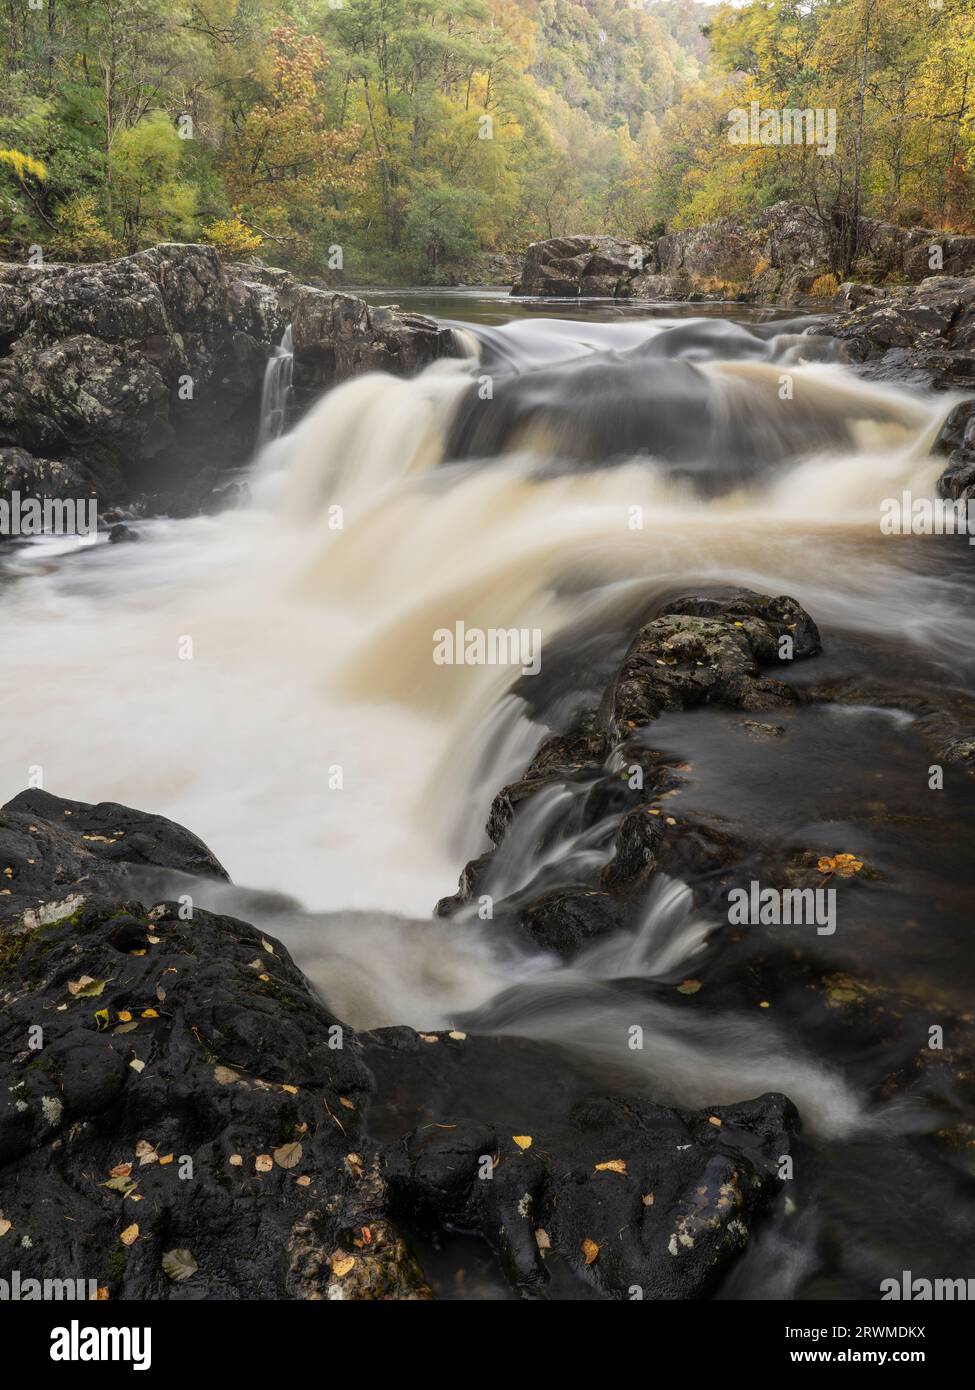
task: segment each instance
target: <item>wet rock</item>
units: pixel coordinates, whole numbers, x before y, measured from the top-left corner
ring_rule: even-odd
[[[46,495],[51,469],[77,465],[105,508],[147,494],[184,493],[201,471],[241,465],[252,453],[265,366],[295,313],[301,320],[296,366],[300,387],[310,394],[363,370],[411,371],[453,350],[453,336],[422,317],[368,309],[359,299],[299,286],[290,274],[255,264],[224,265],[212,246],[165,244],[107,264],[0,267],[0,444],[21,451],[20,475],[31,495]],[[331,304],[326,325],[321,305]]]
[[[907,375],[937,387],[970,386],[975,377],[975,275],[960,276],[938,275],[925,277],[919,284],[889,288],[881,298],[869,300],[848,312],[827,319],[810,330],[815,334],[828,334],[841,341],[848,360],[867,368],[869,375],[881,379],[902,379]]]
[[[593,297],[628,297],[633,291],[633,282],[645,272],[650,273],[660,270],[652,247],[626,243],[610,236],[570,236],[534,243],[529,246],[519,279],[512,288],[512,295],[531,296]]]
[[[837,229],[813,208],[786,199],[756,214],[728,216],[697,227],[671,232],[643,245],[601,236],[568,236],[531,244],[512,294],[571,297],[596,294],[619,298],[678,299],[697,301],[733,299],[818,304],[823,302],[822,278],[830,273],[834,264]],[[860,259],[854,270],[894,285],[905,280],[917,282],[930,275],[933,247],[938,247],[945,277],[975,274],[975,236],[948,236],[925,228],[904,228],[869,217],[860,221]],[[847,309],[869,301],[882,291],[850,281],[840,287],[835,307]]]
[[[364,1038],[367,1060],[380,1086],[375,1121],[389,1137],[388,1170],[396,1207],[416,1223],[478,1232],[492,1246],[509,1281],[531,1297],[560,1298],[665,1299],[706,1297],[748,1241],[752,1224],[778,1195],[777,1160],[789,1150],[796,1122],[794,1109],[782,1096],[766,1095],[743,1104],[691,1114],[655,1105],[639,1094],[589,1091],[549,1047],[516,1038],[450,1040],[446,1035],[433,1044],[405,1050],[383,1030]],[[401,1104],[403,1090],[425,1098],[420,1110]]]
[[[110,528],[109,535],[109,542],[113,544],[138,542],[141,538],[140,534],[123,523],[117,523]]]
[[[788,670],[792,661],[815,656],[822,648],[816,623],[794,599],[737,588],[721,588],[680,597],[668,603],[632,642],[597,708],[584,714],[566,734],[554,734],[543,743],[521,778],[500,790],[490,808],[486,829],[496,849],[465,866],[457,894],[438,903],[440,915],[454,915],[491,888],[496,854],[511,838],[524,837],[534,798],[553,787],[587,787],[573,831],[586,830],[615,815],[620,818],[605,865],[593,867],[581,882],[542,892],[527,884],[512,898],[501,897],[492,904],[497,921],[543,948],[571,959],[590,940],[634,924],[636,907],[656,870],[709,883],[718,892],[721,872],[744,857],[739,837],[724,827],[706,823],[699,817],[669,816],[660,809],[680,778],[636,739],[637,732],[664,713],[712,703],[752,712],[792,706],[800,698],[787,682],[764,674],[764,666]],[[550,837],[567,830],[562,823],[547,830]],[[753,721],[764,737],[772,726]]]
[[[293,303],[294,386],[301,400],[341,381],[371,371],[385,371],[407,375],[454,351],[453,333],[422,314],[401,313],[391,307],[372,307],[350,294],[304,287],[299,289]]]
[[[733,1263],[778,1194],[777,1163],[792,1141],[795,1111],[773,1094],[703,1112],[670,1110],[629,1092],[592,1091],[592,1080],[557,1047],[510,1038],[392,1029],[356,1037],[312,991],[281,942],[236,919],[170,900],[131,896],[147,871],[223,876],[219,864],[195,836],[169,821],[108,803],[92,806],[33,790],[0,811],[0,859],[6,867],[0,910],[0,1207],[9,1227],[0,1246],[0,1275],[90,1279],[114,1299],[426,1299],[432,1295],[407,1233],[419,1227],[443,1241],[457,1227],[482,1234],[514,1289],[543,1298],[705,1297]],[[169,1276],[163,1262],[173,1249],[189,1251],[193,1267],[185,1281]],[[493,1180],[483,1181],[483,1155],[495,1158]],[[519,1148],[510,1136],[532,1133],[534,1141]]]
[[[641,630],[624,659],[613,690],[606,703],[613,730],[618,734],[652,721],[665,711],[683,709],[702,703],[717,703],[751,711],[772,709],[795,702],[796,695],[784,682],[761,675],[761,666],[774,661],[785,667],[794,659],[813,655],[821,649],[815,624],[794,600],[784,597],[773,599],[742,590],[716,596],[690,596],[667,605],[659,616]]]

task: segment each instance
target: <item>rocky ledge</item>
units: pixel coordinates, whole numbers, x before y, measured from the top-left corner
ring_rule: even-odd
[[[156,896],[168,874],[223,877],[220,865],[195,836],[166,820],[113,804],[89,805],[35,791],[22,793],[0,811],[0,1002],[0,1273],[94,1280],[103,1298],[425,1299],[433,1295],[418,1252],[458,1230],[482,1236],[512,1290],[541,1298],[694,1298],[713,1291],[772,1202],[783,1198],[777,1168],[794,1140],[796,1113],[785,1097],[769,1094],[703,1110],[658,1106],[638,1092],[592,1088],[557,1047],[458,1030],[421,1034],[403,1027],[356,1035],[314,994],[281,943],[244,922]]]
[[[836,311],[809,331],[838,339],[844,359],[870,380],[901,382],[924,389],[961,391],[975,396],[975,275],[953,277],[938,275],[925,278],[917,285],[884,288],[848,282],[839,289],[833,306]],[[961,401],[948,415],[934,448],[947,456],[947,464],[938,486],[943,497],[961,501],[975,500],[975,398]]]
[[[211,246],[167,244],[110,263],[91,265],[0,266],[0,493],[77,498],[96,495],[102,508],[148,494],[162,511],[175,494],[178,507],[193,509],[212,491],[224,467],[239,467],[253,451],[265,367],[289,323],[294,323],[294,380],[297,407],[332,384],[373,368],[408,373],[453,350],[452,335],[427,317],[371,307],[352,295],[300,284],[286,272],[255,264],[225,265]]]
[[[512,291],[515,295],[572,297],[587,296],[657,300],[742,300],[769,303],[823,303],[836,289],[830,274],[832,228],[813,209],[785,200],[754,217],[730,216],[702,226],[654,238],[626,240],[609,236],[567,236],[534,243],[528,248],[521,274]],[[975,273],[975,237],[945,234],[922,228],[905,229],[874,219],[861,220],[862,268],[875,280],[919,281],[931,273],[931,246],[940,247],[942,272],[953,277]]]

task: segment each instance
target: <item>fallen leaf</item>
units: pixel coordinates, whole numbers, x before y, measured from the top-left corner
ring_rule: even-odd
[[[239,1080],[239,1074],[230,1068],[222,1065],[217,1065],[214,1070],[214,1078],[218,1084],[225,1085],[231,1084]]]
[[[133,1165],[129,1162],[124,1162],[117,1165],[110,1170],[110,1176],[115,1177],[122,1177],[127,1176],[131,1173]]]
[[[135,1242],[139,1235],[139,1226],[133,1223],[122,1231],[119,1238],[122,1244],[126,1246],[130,1246]]]
[[[655,1198],[653,1193],[649,1193],[644,1195],[642,1199],[643,1204],[648,1207],[654,1205]]]
[[[158,1012],[153,1008],[148,1008],[142,1011],[141,1016],[144,1019],[154,1019],[159,1017]]]
[[[106,1008],[95,1012],[94,1016],[96,1020],[98,1030],[101,1031],[107,1029],[110,1019],[109,1012]]]
[[[129,1066],[141,1074],[145,1066],[145,1062],[137,1058],[135,1058],[130,1061]]]
[[[136,1189],[137,1183],[132,1179],[126,1175],[120,1175],[111,1178],[107,1181],[101,1184],[104,1188],[114,1191],[120,1192],[124,1197]]]
[[[721,1127],[722,1121],[719,1117],[712,1115],[709,1118],[709,1123],[716,1127]]]
[[[128,1022],[132,1020],[132,1013],[126,1010],[118,1012],[117,1017],[120,1022]]]
[[[702,987],[701,981],[694,979],[687,979],[680,984],[677,988],[678,992],[685,995],[692,995],[697,993]]]
[[[585,1238],[581,1247],[584,1257],[585,1263],[588,1267],[598,1258],[599,1252],[599,1246],[589,1238]]]
[[[282,1084],[282,1090],[287,1093],[294,1095],[298,1095],[298,1087],[290,1084]]]
[[[294,1168],[301,1160],[303,1152],[301,1143],[296,1141],[281,1146],[273,1151],[274,1162],[284,1169]]]
[[[148,1141],[144,1140],[140,1140],[137,1144],[135,1150],[135,1154],[139,1161],[141,1167],[158,1161],[158,1154],[155,1146]]]
[[[174,1160],[174,1153],[170,1153],[164,1156],[160,1156],[159,1161],[160,1166],[165,1166],[171,1164]]]
[[[262,947],[265,951],[273,956],[275,952],[274,948],[271,943],[262,937],[261,942]]]
[[[625,1175],[627,1172],[627,1165],[625,1160],[621,1159],[615,1159],[595,1164],[595,1171],[599,1172],[608,1171]]]
[[[353,1268],[356,1262],[354,1256],[346,1254],[343,1252],[337,1252],[331,1258],[331,1268],[334,1275],[339,1278],[345,1277]]]
[[[98,1286],[96,1292],[96,1299],[99,1301],[105,1301],[109,1299],[109,1291],[107,1286]]]
[[[6,1233],[12,1229],[12,1222],[4,1217],[0,1213],[0,1238],[6,1235]]]
[[[271,1171],[273,1167],[273,1161],[270,1155],[266,1154],[260,1154],[255,1159],[255,1167],[257,1172],[262,1173]]]
[[[83,974],[77,981],[69,981],[67,987],[70,994],[74,997],[94,997],[100,995],[104,989],[106,983],[106,979],[98,979]]]
[[[451,1030],[448,1035],[452,1040],[459,1041],[466,1040],[467,1034],[458,1030]]]
[[[521,1149],[526,1150],[531,1147],[533,1140],[532,1136],[524,1135],[512,1135],[513,1142]]]
[[[534,1232],[534,1237],[539,1251],[545,1251],[551,1249],[551,1242],[547,1232],[542,1228],[537,1228]]]
[[[241,1154],[235,1153],[230,1155],[229,1162],[231,1166],[242,1166],[243,1160]]]
[[[187,1248],[172,1249],[162,1255],[162,1268],[169,1278],[177,1282],[182,1282],[192,1277],[198,1271],[198,1265],[193,1255]]]
[[[296,1182],[298,1186],[306,1187],[310,1185],[311,1179],[307,1174],[297,1177]]]
[[[420,1039],[427,1043],[436,1043],[440,1040],[437,1034],[419,1033],[418,1035]]]
[[[340,1096],[339,1099],[339,1103],[346,1109],[354,1111],[356,1110],[356,1106],[348,1097]]]

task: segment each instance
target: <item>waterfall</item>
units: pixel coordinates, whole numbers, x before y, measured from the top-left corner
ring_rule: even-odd
[[[372,373],[332,389],[284,434],[292,358],[290,332],[267,365],[260,439],[274,442],[254,467],[251,505],[220,516],[147,524],[145,545],[100,547],[69,569],[22,551],[0,615],[10,727],[30,729],[29,756],[8,757],[3,792],[22,789],[26,764],[42,764],[52,791],[148,807],[194,829],[243,886],[287,894],[295,908],[272,925],[340,1013],[354,1022],[439,1024],[470,1010],[483,1028],[585,1043],[592,1056],[622,1015],[615,991],[562,1007],[562,992],[631,973],[669,976],[702,949],[706,933],[679,887],[649,910],[641,937],[612,940],[566,970],[547,959],[501,959],[485,924],[430,922],[433,903],[453,891],[463,862],[480,852],[490,799],[521,771],[561,713],[597,703],[606,648],[674,592],[722,582],[793,595],[830,631],[915,646],[957,673],[975,650],[975,618],[959,604],[953,574],[905,567],[879,531],[880,501],[903,490],[932,497],[942,462],[929,449],[953,401],[859,380],[801,332],[755,333],[660,320],[606,324],[536,321],[469,331],[479,354],[437,362],[410,380]],[[613,821],[578,826],[576,784],[554,786],[520,812],[531,833],[499,853],[489,885],[502,894],[591,874],[610,856]],[[734,1097],[774,1081],[813,1112],[849,1122],[849,1102],[815,1072],[773,1069],[762,1061],[767,1035],[748,1023],[719,1089]],[[537,681],[503,665],[437,665],[432,658],[434,632],[461,622],[484,629],[538,629],[543,656]],[[695,1070],[711,1085],[718,1063],[704,1038],[688,1035],[661,1053],[688,1096]],[[671,1025],[649,1008],[642,1024],[663,1040]],[[193,660],[177,659],[180,634],[193,636]],[[263,898],[238,915],[268,922]],[[786,372],[794,399],[779,395]]]
[[[274,348],[266,366],[263,382],[257,445],[258,451],[282,435],[286,427],[292,382],[294,357],[291,324],[285,329],[280,345]]]

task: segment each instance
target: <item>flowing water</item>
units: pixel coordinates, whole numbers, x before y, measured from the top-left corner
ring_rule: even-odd
[[[483,823],[495,792],[521,772],[545,735],[597,701],[637,626],[674,594],[729,583],[799,599],[821,626],[826,654],[796,670],[796,682],[884,674],[960,692],[971,684],[975,627],[963,538],[882,536],[879,504],[904,492],[931,498],[942,464],[930,451],[953,399],[863,382],[835,361],[830,340],[808,335],[809,321],[754,314],[750,323],[672,309],[512,305],[495,297],[449,295],[425,305],[453,323],[460,355],[406,381],[373,374],[330,391],[286,434],[290,344],[271,361],[249,506],[219,516],[144,523],[139,545],[86,547],[44,541],[5,553],[0,624],[7,709],[1,792],[13,796],[40,768],[46,789],[75,799],[118,801],[166,815],[196,831],[225,864],[237,887],[199,889],[198,898],[280,934],[335,1012],[357,1027],[453,1025],[555,1041],[577,1053],[581,1067],[690,1107],[786,1091],[829,1158],[798,1222],[774,1232],[729,1285],[728,1297],[762,1297],[772,1268],[783,1287],[841,1296],[858,1287],[847,1269],[823,1273],[822,1230],[894,1135],[937,1126],[920,1106],[906,1117],[876,1103],[870,1063],[810,1044],[797,1014],[675,1016],[656,987],[704,970],[721,923],[695,908],[690,885],[658,881],[635,932],[603,939],[568,964],[504,940],[470,911],[449,922],[430,915],[465,863],[488,847]],[[666,717],[646,733],[659,756],[689,759],[685,803],[803,844],[824,828],[881,867],[883,881],[843,940],[815,942],[832,969],[864,968],[929,998],[939,990],[964,1009],[973,982],[964,940],[972,887],[964,851],[975,826],[965,791],[928,792],[926,754],[910,714],[864,702],[798,708],[773,746],[757,746],[714,710]],[[567,781],[531,799],[492,867],[489,891],[499,897],[577,882],[608,861],[619,816],[588,822],[580,813],[587,787]],[[534,678],[509,665],[435,663],[435,632],[477,628],[540,632],[542,667]],[[637,1060],[620,1045],[620,1019],[634,1020],[633,980],[646,983],[636,1017],[654,1042]]]

